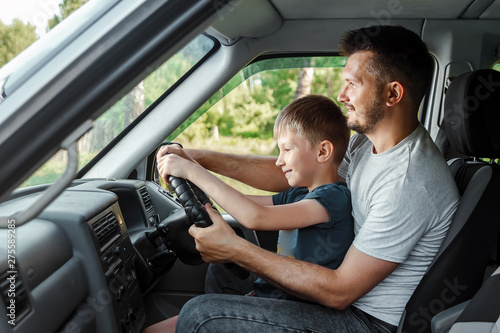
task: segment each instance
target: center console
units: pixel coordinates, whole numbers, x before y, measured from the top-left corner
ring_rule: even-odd
[[[109,297],[109,301],[112,302],[118,327],[121,333],[131,333],[140,332],[141,328],[145,321],[145,312],[138,280],[134,266],[135,254],[132,244],[128,235],[121,211],[117,203],[116,203],[89,221],[88,225],[95,243],[105,277],[108,290],[106,293]]]

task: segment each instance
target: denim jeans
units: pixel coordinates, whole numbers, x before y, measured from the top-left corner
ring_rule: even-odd
[[[267,298],[240,296],[248,291],[249,282],[252,278],[247,281],[234,279],[234,285],[230,284],[232,277],[217,269],[222,279],[218,280],[223,286],[207,286],[208,291],[225,290],[231,290],[241,295],[217,294],[208,294],[196,297],[185,304],[181,311],[177,324],[176,331],[182,333],[187,332],[191,333],[198,332],[256,332],[260,333],[273,332],[378,332],[387,333],[386,329],[372,322],[359,310],[353,307],[342,310],[337,310],[325,307],[321,305],[297,301]],[[207,284],[215,282],[212,267],[207,277]]]
[[[259,277],[252,273],[249,273],[249,277],[245,279],[241,279],[234,275],[231,271],[220,264],[210,264],[206,275],[205,286],[205,293],[208,294],[219,293],[226,294],[245,295],[253,290],[253,282]]]

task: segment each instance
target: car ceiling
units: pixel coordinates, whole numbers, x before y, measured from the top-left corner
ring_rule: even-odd
[[[374,24],[390,24],[390,20],[397,19],[500,19],[500,0],[416,0],[320,0],[242,0],[212,25],[213,29],[226,38],[230,42],[239,37],[261,37],[273,33],[282,25],[284,20],[335,19],[373,19]]]
[[[499,5],[500,1],[488,0],[484,1],[462,0],[422,0],[418,1],[412,0],[374,0],[370,1],[362,0],[315,0],[311,1],[293,0],[269,0],[284,19],[294,19],[349,18],[376,18],[388,13],[395,18],[403,18],[407,19],[416,18],[443,19],[456,19],[461,17],[470,10],[480,10],[479,16],[493,12],[491,7]]]

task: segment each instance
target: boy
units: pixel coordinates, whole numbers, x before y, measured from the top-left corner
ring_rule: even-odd
[[[167,146],[160,149],[158,153],[158,169],[164,180],[170,175],[188,179],[197,185],[239,222],[247,228],[257,230],[280,230],[277,248],[279,254],[314,263],[334,269],[339,266],[352,242],[354,236],[351,212],[350,193],[345,183],[339,181],[337,173],[338,166],[342,162],[349,140],[349,132],[346,119],[339,107],[330,99],[320,95],[309,95],[294,101],[284,108],[277,117],[274,128],[274,133],[280,152],[276,165],[281,168],[292,188],[284,192],[271,196],[247,196],[230,187],[199,165],[174,154],[165,155],[166,151],[176,152]],[[255,295],[261,297],[284,298],[294,298],[261,279],[254,282]]]

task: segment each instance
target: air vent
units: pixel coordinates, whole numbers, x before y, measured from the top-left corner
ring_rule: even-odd
[[[151,211],[155,210],[154,209],[154,207],[153,207],[150,195],[147,190],[146,187],[143,187],[139,189],[139,192],[142,198],[142,200],[146,209],[147,213],[148,211],[148,216],[150,216]]]
[[[2,299],[7,309],[7,316],[8,320],[13,319],[16,324],[31,310],[31,306],[27,291],[23,281],[17,271],[7,271],[0,275],[0,290]],[[12,319],[9,315],[9,306],[15,306]],[[13,299],[15,303],[11,303]]]
[[[120,232],[117,218],[113,212],[111,212],[93,224],[92,227],[97,238],[98,244],[101,249],[108,244],[110,240],[114,239],[116,235],[120,235]]]

